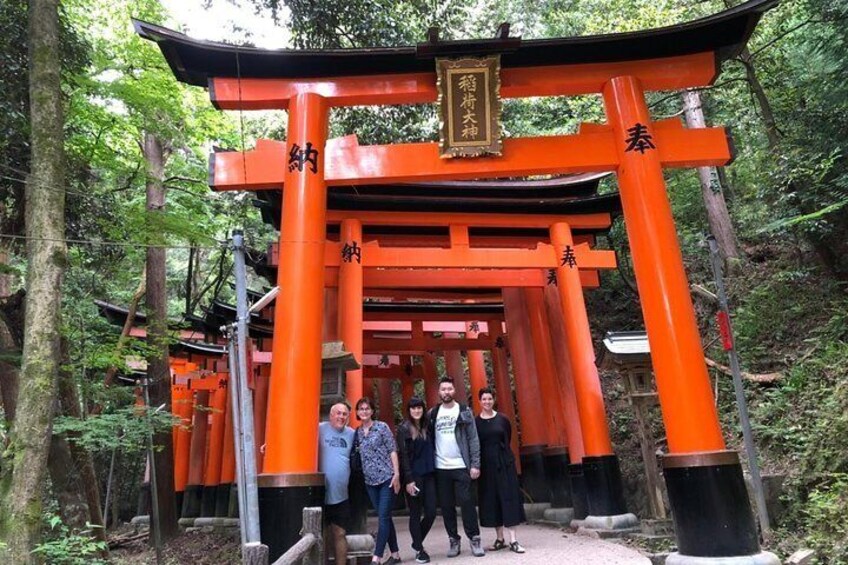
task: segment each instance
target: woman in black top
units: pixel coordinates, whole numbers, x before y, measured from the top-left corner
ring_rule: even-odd
[[[402,483],[405,487],[410,521],[409,529],[413,540],[412,546],[416,553],[416,563],[430,563],[430,557],[424,549],[423,543],[436,517],[437,496],[435,477],[435,455],[433,439],[428,432],[428,425],[425,402],[417,397],[412,397],[407,404],[407,417],[397,430],[397,442],[399,450]]]
[[[523,498],[520,490],[513,453],[510,446],[511,438],[511,424],[506,417],[494,411],[495,400],[493,391],[489,388],[484,388],[479,391],[481,412],[475,419],[481,450],[481,473],[478,482],[478,493],[480,524],[484,527],[494,527],[496,531],[496,540],[489,550],[495,551],[507,548],[516,553],[524,553],[525,549],[517,542],[515,527],[526,520],[523,505]],[[504,527],[510,535],[510,542],[507,547],[504,537]]]

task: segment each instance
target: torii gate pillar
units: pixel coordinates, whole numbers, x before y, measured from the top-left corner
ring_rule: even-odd
[[[353,257],[342,262],[339,271],[339,334],[344,342],[345,347],[361,366],[363,357],[363,273],[361,261]],[[349,404],[354,407],[357,401],[364,396],[363,389],[363,369],[347,370],[345,385],[345,395]],[[362,246],[362,223],[355,219],[346,219],[341,224],[341,240],[344,245]],[[356,418],[351,418],[349,426],[358,427],[359,423]]]
[[[598,374],[586,308],[576,263],[567,259],[568,253],[574,246],[570,227],[564,223],[551,225],[550,236],[558,257],[563,257],[562,264],[557,268],[556,277],[566,331],[566,336],[584,448],[583,469],[589,513],[585,520],[585,526],[598,529],[625,529],[638,526],[638,518],[626,510],[618,458],[613,452],[606,417],[603,395]]]
[[[547,446],[543,453],[546,477],[551,493],[551,509],[561,509],[572,508],[572,499],[568,481],[568,463],[565,413],[562,401],[562,390],[559,385],[553,355],[549,322],[544,303],[543,288],[522,288],[527,310],[539,386],[542,394],[542,406],[546,413],[548,437]],[[574,512],[560,512],[564,522],[570,522]]]
[[[261,539],[268,546],[271,560],[275,560],[298,540],[302,519],[302,507],[322,505],[324,495],[324,478],[318,471],[318,430],[322,355],[321,350],[324,296],[324,248],[326,237],[326,184],[324,174],[329,107],[322,96],[312,93],[299,93],[290,98],[286,155],[291,156],[285,175],[279,251],[278,283],[280,290],[274,311],[273,352],[266,429],[266,452],[262,474],[258,477]]]
[[[704,558],[732,558],[749,563],[779,563],[772,554],[760,551],[757,533],[737,452],[726,450],[712,393],[682,257],[657,151],[649,147],[635,150],[627,143],[638,129],[643,135],[652,136],[652,125],[641,82],[633,76],[619,76],[607,82],[603,90],[606,112],[616,138],[619,163],[617,174],[624,216],[651,354],[670,453],[663,458],[664,475],[674,522],[679,551],[668,558],[667,564],[702,563]]]
[[[532,342],[521,288],[502,288],[502,294],[515,382],[515,395],[517,400],[520,423],[520,455],[522,487],[533,503],[542,505],[533,510],[549,508],[550,492],[545,474],[543,450],[547,447],[547,434],[541,393],[536,376],[535,360],[532,354]]]

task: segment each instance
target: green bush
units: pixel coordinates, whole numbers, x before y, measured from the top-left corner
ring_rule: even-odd
[[[834,473],[825,482],[811,492],[802,513],[806,516],[808,534],[806,539],[817,552],[825,563],[848,563],[848,520],[845,515],[848,510],[848,473]]]
[[[107,544],[94,538],[90,529],[79,532],[72,532],[57,515],[47,514],[45,520],[50,531],[50,539],[36,546],[32,553],[39,554],[43,560],[51,565],[103,565],[107,563],[102,557],[107,549]],[[99,527],[88,524],[90,528]]]

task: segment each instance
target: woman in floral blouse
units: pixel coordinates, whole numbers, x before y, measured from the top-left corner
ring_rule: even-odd
[[[361,424],[357,431],[357,440],[367,492],[378,515],[378,530],[372,563],[380,563],[388,542],[391,555],[383,565],[392,565],[400,561],[398,542],[391,515],[395,497],[400,492],[400,483],[399,462],[395,440],[387,424],[373,419],[373,402],[365,396],[356,403],[356,415]]]

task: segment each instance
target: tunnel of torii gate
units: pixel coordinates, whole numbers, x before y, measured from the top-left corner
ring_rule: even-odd
[[[435,289],[448,279],[489,281],[488,276],[501,277],[503,317],[510,332],[523,446],[544,449],[550,442],[574,450],[571,436],[555,437],[554,433],[580,427],[582,473],[589,514],[584,523],[608,528],[631,522],[620,498],[620,475],[609,437],[579,272],[613,267],[607,253],[575,240],[578,230],[605,229],[610,213],[536,213],[494,205],[488,210],[457,206],[463,186],[438,184],[445,181],[614,172],[617,182],[669,449],[662,462],[679,548],[668,562],[692,562],[717,557],[778,562],[761,551],[737,453],[726,448],[714,402],[662,169],[727,165],[733,156],[724,128],[684,128],[678,119],[653,121],[645,100],[645,92],[707,86],[717,78],[722,62],[740,52],[764,12],[777,0],[751,0],[719,14],[677,26],[620,34],[525,41],[502,32],[492,40],[439,41],[436,33],[418,46],[317,51],[265,50],[198,41],[154,25],[136,21],[137,33],[157,43],[178,80],[208,88],[212,102],[220,109],[284,109],[288,111],[287,142],[259,141],[251,151],[215,153],[211,165],[211,184],[215,190],[276,191],[280,202],[278,273],[265,432],[266,450],[258,483],[262,537],[274,558],[295,542],[300,526],[299,508],[322,503],[323,479],[317,471],[317,442],[325,313],[325,288],[337,287],[338,336],[358,360],[380,339],[377,353],[421,354],[425,378],[432,368],[427,351],[446,351],[455,338],[467,350],[478,351],[480,336],[469,325],[465,337],[430,339],[422,327],[435,313],[409,314],[410,337],[384,338],[365,332],[364,288],[379,281],[401,298],[412,279],[432,279]],[[497,55],[500,98],[601,94],[607,123],[582,125],[575,135],[503,139],[499,156],[442,159],[439,142],[360,146],[354,136],[327,139],[330,109],[345,106],[433,103],[437,100],[436,64],[439,60]],[[499,239],[515,229],[542,230],[545,238],[528,248],[507,245]],[[557,285],[521,289],[514,272],[535,271],[543,277],[553,268]],[[543,408],[542,430],[536,436],[521,411],[524,392]],[[396,246],[365,240],[366,231],[397,228]],[[346,395],[355,399],[363,394],[363,372],[349,371],[346,380]],[[568,377],[558,382],[557,364],[569,365],[574,395],[570,411]],[[509,201],[522,192],[515,186],[487,199]],[[496,318],[487,320],[487,341],[503,330]],[[447,243],[436,244],[433,227],[447,232]],[[546,307],[548,295],[559,297],[559,309]],[[587,217],[606,225],[580,225]],[[358,189],[386,185],[386,191]],[[474,242],[479,234],[493,240]],[[426,243],[411,243],[416,234]]]
[[[526,253],[550,246],[550,222],[566,220],[572,228],[578,276],[569,280],[587,288],[598,286],[598,270],[616,266],[611,251],[590,251],[596,234],[606,232],[621,208],[617,194],[597,195],[598,182],[606,174],[586,174],[545,181],[460,182],[435,184],[360,186],[328,199],[329,213],[369,212],[374,219],[365,220],[358,244],[362,247],[364,323],[355,333],[363,333],[363,391],[371,395],[376,381],[378,407],[392,405],[391,379],[400,380],[402,401],[408,400],[413,382],[421,379],[429,406],[438,401],[436,365],[432,352],[444,352],[446,373],[455,378],[464,401],[469,400],[459,350],[467,352],[472,404],[478,412],[476,392],[488,384],[482,351],[488,351],[500,407],[511,418],[513,402],[506,355],[507,342],[503,326],[505,306],[515,321],[506,323],[510,334],[528,342],[512,353],[519,411],[521,447],[514,436],[523,487],[530,501],[559,508],[572,508],[572,497],[568,479],[569,464],[577,492],[574,515],[584,519],[588,511],[582,477],[583,449],[565,338],[556,341],[558,359],[554,360],[546,308],[552,308],[560,327],[564,326],[551,256],[536,263]],[[324,341],[339,338],[335,328],[344,327],[344,310],[339,310],[339,292],[344,283],[339,248],[342,244],[339,226],[329,225],[325,274]],[[424,256],[450,250],[522,252],[522,268],[486,269],[459,269],[444,266],[444,258]],[[596,516],[625,514],[617,474],[609,482],[617,487],[606,491],[592,488]],[[379,248],[391,251],[406,250],[416,253],[415,264],[402,269],[382,267],[371,250]],[[279,229],[279,191],[262,191],[259,203],[266,221]],[[265,258],[257,259],[252,266],[271,281],[277,281],[278,246],[273,245]],[[602,405],[590,427],[606,427]],[[592,351],[583,349],[584,366],[594,368]],[[568,411],[563,409],[560,390],[570,390]],[[393,425],[394,415],[381,412],[381,417]],[[420,362],[400,361],[400,356],[415,356]],[[431,217],[423,220],[415,211],[427,210]],[[456,215],[463,214],[460,225],[468,229],[458,229]],[[348,390],[349,400],[354,403],[358,396]],[[544,287],[552,289],[545,301]],[[588,377],[597,382],[596,370]],[[613,464],[608,472],[618,474]],[[572,416],[566,427],[565,414]]]

